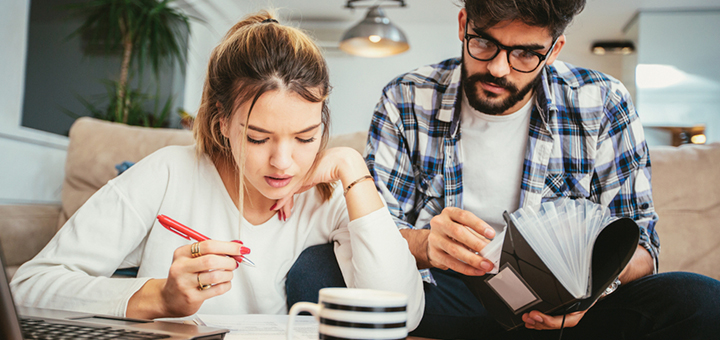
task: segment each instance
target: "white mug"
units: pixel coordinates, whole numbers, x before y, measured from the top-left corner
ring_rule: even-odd
[[[319,291],[319,303],[301,302],[295,303],[289,311],[288,325],[286,334],[288,340],[292,340],[293,327],[295,315],[303,311],[310,312],[319,322],[319,339],[339,339],[405,339],[407,335],[407,296],[401,293],[368,289],[342,288],[324,288]]]

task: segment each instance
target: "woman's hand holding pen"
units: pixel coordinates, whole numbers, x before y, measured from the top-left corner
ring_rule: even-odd
[[[324,150],[319,154],[314,166],[306,175],[305,180],[294,194],[303,192],[321,183],[328,183],[340,180],[345,189],[355,181],[369,175],[369,171],[361,154],[354,149],[347,147],[337,147]],[[347,192],[346,198],[350,220],[360,217],[381,207],[382,203],[372,181],[359,182],[353,185],[353,190]],[[285,217],[289,216],[293,198],[292,195],[279,199],[273,210],[281,210]],[[355,205],[351,202],[357,197],[366,200]]]
[[[137,292],[132,296],[128,304],[127,313],[128,317],[151,319],[161,317],[178,317],[191,315],[197,312],[205,300],[215,296],[221,295],[230,290],[234,271],[240,264],[232,256],[245,255],[250,250],[237,242],[230,242],[209,240],[197,243],[199,247],[199,256],[193,257],[193,244],[182,246],[175,250],[167,279],[151,279]]]

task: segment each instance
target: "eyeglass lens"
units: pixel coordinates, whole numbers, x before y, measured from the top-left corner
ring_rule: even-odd
[[[500,47],[496,44],[489,40],[481,37],[470,37],[468,44],[468,51],[471,56],[482,61],[488,61],[496,57],[499,52]],[[522,72],[530,72],[536,69],[542,61],[539,56],[523,49],[514,49],[509,52],[508,57],[509,62],[512,68]]]

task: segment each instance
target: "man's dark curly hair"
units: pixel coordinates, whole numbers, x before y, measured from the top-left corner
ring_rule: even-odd
[[[510,20],[519,20],[528,25],[547,28],[554,39],[559,37],[574,17],[583,10],[586,0],[462,0],[467,13],[468,19],[472,21],[477,28],[486,29],[495,25],[500,22]]]

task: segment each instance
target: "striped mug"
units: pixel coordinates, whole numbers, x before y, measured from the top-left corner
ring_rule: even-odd
[[[342,288],[324,288],[319,291],[319,300],[318,304],[307,302],[299,302],[293,305],[289,312],[287,332],[287,339],[292,340],[294,317],[299,313],[305,311],[311,313],[319,322],[319,339],[335,340],[346,339],[405,339],[407,335],[407,296],[400,293],[368,289]]]

